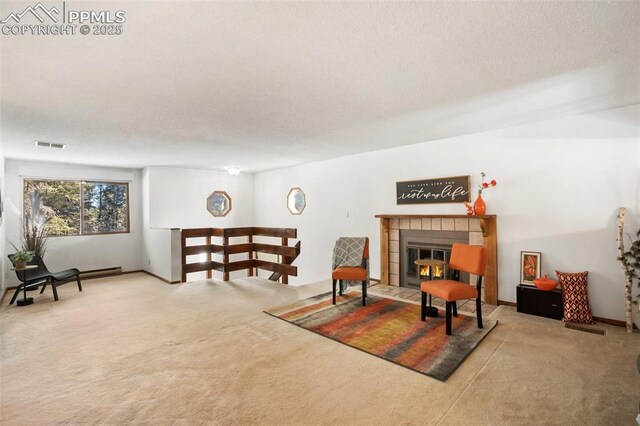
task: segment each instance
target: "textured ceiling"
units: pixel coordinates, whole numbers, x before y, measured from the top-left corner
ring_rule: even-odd
[[[413,2],[81,2],[84,9],[126,10],[123,36],[1,36],[1,141],[6,157],[133,167],[169,165],[215,168],[238,166],[249,172],[527,123],[640,102],[640,2]],[[34,148],[34,139],[66,143],[69,148],[59,151]],[[1,2],[0,15],[24,9],[28,3]]]

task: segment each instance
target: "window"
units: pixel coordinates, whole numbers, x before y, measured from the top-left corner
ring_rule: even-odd
[[[83,203],[82,216],[82,225],[83,234],[96,234],[122,232],[128,232],[129,224],[128,201],[128,184],[112,183],[84,182],[82,184]]]
[[[47,231],[50,236],[62,236],[123,233],[129,233],[129,196],[127,183],[103,182],[88,182],[56,180],[47,180],[25,179],[24,184],[24,211],[25,215],[29,214],[31,207],[31,196],[35,191],[41,195],[41,208],[50,220],[47,224]]]

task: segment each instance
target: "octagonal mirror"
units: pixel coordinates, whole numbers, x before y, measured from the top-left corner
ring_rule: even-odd
[[[290,212],[295,215],[301,214],[306,206],[306,197],[303,191],[298,187],[293,187],[289,192],[287,198],[287,207]]]
[[[231,211],[232,205],[231,197],[224,191],[213,191],[207,199],[207,208],[210,213],[215,217],[222,217],[227,215]]]

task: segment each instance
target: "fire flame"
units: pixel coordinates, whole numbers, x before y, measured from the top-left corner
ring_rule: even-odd
[[[438,265],[434,265],[433,268],[433,278],[442,278],[444,273],[444,269],[443,266]],[[421,265],[420,268],[420,276],[423,277],[427,277],[429,276],[430,268],[429,266]]]

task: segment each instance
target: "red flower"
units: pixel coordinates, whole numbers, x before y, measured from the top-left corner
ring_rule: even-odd
[[[478,186],[478,194],[482,194],[483,190],[497,185],[497,181],[494,179],[488,182],[485,182],[486,176],[485,172],[481,172],[481,182]]]

